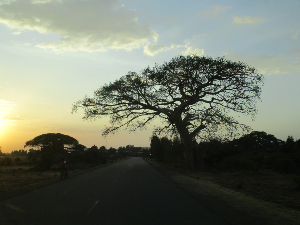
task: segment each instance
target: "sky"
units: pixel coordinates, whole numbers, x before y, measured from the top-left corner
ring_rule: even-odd
[[[72,104],[86,96],[92,96],[94,91],[104,85],[114,81],[131,71],[138,72],[147,67],[170,61],[174,56],[193,54],[208,56],[215,58],[223,56],[227,59],[244,62],[254,67],[265,76],[265,83],[262,89],[261,102],[256,103],[258,112],[254,121],[250,118],[242,116],[236,120],[251,126],[253,130],[265,132],[283,140],[292,135],[296,141],[300,137],[300,0],[255,0],[249,1],[231,0],[225,1],[215,0],[62,0],[0,0],[0,144],[3,153],[23,149],[25,142],[45,133],[61,133],[74,137],[82,144],[88,147],[95,146],[117,147],[131,145],[145,147],[149,146],[153,129],[150,125],[146,130],[130,133],[126,131],[104,138],[101,131],[109,124],[109,119],[103,119],[90,122],[82,120],[83,111],[71,115]]]

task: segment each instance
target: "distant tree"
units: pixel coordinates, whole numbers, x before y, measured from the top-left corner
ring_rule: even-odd
[[[27,150],[15,150],[11,152],[11,156],[27,156]]]
[[[129,155],[129,154],[125,147],[119,147],[118,149],[118,153],[121,157],[125,157]]]
[[[107,151],[108,151],[108,155],[115,155],[117,150],[114,148],[110,147]]]
[[[277,139],[274,135],[268,134],[266,132],[258,131],[253,131],[249,134],[245,135],[240,138],[235,140],[232,142],[235,146],[235,147],[239,146],[243,148],[244,149],[252,150],[263,149],[273,149],[278,148],[278,147],[283,145],[285,143],[281,140]]]
[[[40,135],[29,141],[27,141],[24,147],[31,147],[38,148],[43,152],[47,152],[60,153],[64,152],[66,146],[67,147],[71,148],[73,147],[77,145],[78,145],[78,141],[74,138],[67,135],[62,134],[58,133],[46,133],[48,134],[44,134]]]
[[[83,158],[86,163],[96,164],[98,163],[105,164],[107,161],[107,154],[106,150],[105,152],[99,149],[98,148],[95,144],[94,146],[93,146],[89,148],[85,151],[83,153]]]
[[[112,83],[106,85],[95,91],[93,98],[87,97],[73,105],[73,113],[79,108],[83,108],[85,113],[85,119],[92,119],[110,115],[112,125],[104,130],[103,136],[123,128],[134,130],[143,128],[152,121],[157,118],[161,119],[165,126],[158,128],[156,133],[167,132],[178,133],[183,144],[185,161],[188,168],[195,168],[197,164],[203,167],[202,158],[197,163],[197,156],[198,147],[195,140],[205,131],[217,130],[221,127],[232,128],[234,130],[238,127],[246,128],[228,114],[234,112],[254,116],[256,112],[255,103],[260,97],[263,76],[253,68],[242,62],[234,62],[221,58],[200,57],[193,55],[176,57],[160,66],[156,65],[152,69],[148,67],[140,73],[131,72]]]
[[[152,158],[161,160],[162,158],[163,151],[162,153],[160,138],[158,136],[154,135],[151,138],[150,146],[150,150],[151,156]]]
[[[101,151],[107,151],[107,150],[105,146],[102,146],[98,149]]]
[[[296,143],[293,137],[294,136],[288,136],[287,140],[285,142],[283,148],[282,146],[282,151],[285,152],[291,152],[295,150],[296,150]]]
[[[0,145],[0,155],[4,154],[2,152],[2,147]]]
[[[86,146],[85,146],[81,144],[78,144],[74,145],[74,147],[72,149],[77,152],[83,152],[87,149]]]

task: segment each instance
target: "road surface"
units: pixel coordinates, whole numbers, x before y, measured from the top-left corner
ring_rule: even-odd
[[[19,196],[0,202],[0,224],[4,225],[8,224],[25,225],[43,224],[56,225],[62,224],[66,225],[89,224],[106,225],[104,224],[132,225],[136,224],[141,225],[153,224],[154,225],[198,224],[203,225],[228,225],[228,223],[208,209],[204,205],[184,191],[153,168],[141,158],[130,158],[121,162],[85,173]]]

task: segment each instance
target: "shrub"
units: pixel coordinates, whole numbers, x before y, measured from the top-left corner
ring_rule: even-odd
[[[3,166],[11,166],[12,164],[12,159],[8,157],[6,157],[0,160],[0,165]]]
[[[103,151],[96,149],[91,148],[87,150],[83,153],[83,158],[84,162],[92,164],[99,163],[103,164],[107,163],[107,153]]]
[[[15,164],[19,165],[20,163],[21,165],[22,159],[21,161],[20,157],[16,157],[14,160]]]
[[[45,170],[46,170],[50,169],[53,164],[54,160],[54,155],[51,153],[49,152],[45,152],[41,154],[41,158],[39,164],[39,168]]]
[[[268,167],[272,169],[276,172],[284,173],[289,174],[295,174],[299,173],[300,169],[298,165],[300,156],[298,155],[300,154],[293,154],[279,153],[269,155],[266,161],[267,168]]]
[[[225,158],[222,163],[216,165],[217,168],[221,170],[238,171],[254,171],[258,170],[259,165],[255,162],[242,156],[234,156],[226,158]]]

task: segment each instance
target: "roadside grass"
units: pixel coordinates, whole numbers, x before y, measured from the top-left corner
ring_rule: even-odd
[[[155,166],[166,168],[174,174],[169,178],[183,187],[207,196],[213,196],[226,202],[232,207],[236,209],[243,209],[250,212],[254,215],[258,215],[265,218],[269,221],[275,221],[271,224],[300,225],[300,190],[295,181],[293,181],[294,175],[290,175],[282,174],[270,171],[229,172],[211,171],[213,172],[190,171],[183,168],[177,168],[173,166],[164,164],[148,158],[144,158],[147,162]]]

